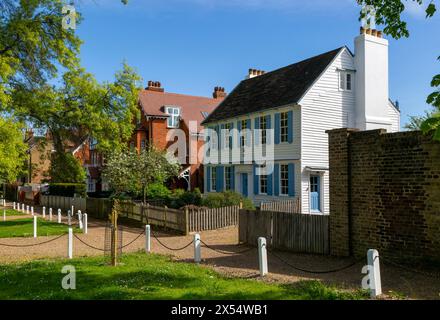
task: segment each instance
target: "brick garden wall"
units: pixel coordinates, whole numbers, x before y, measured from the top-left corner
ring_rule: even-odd
[[[348,255],[363,256],[369,248],[377,248],[382,255],[397,259],[407,258],[440,261],[440,143],[434,142],[419,132],[404,132],[387,134],[385,130],[378,130],[359,132],[352,129],[329,130],[330,201],[330,245],[332,254],[344,256]]]

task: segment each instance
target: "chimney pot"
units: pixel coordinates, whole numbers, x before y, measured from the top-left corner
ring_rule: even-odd
[[[369,28],[367,29],[366,30],[366,34],[371,35],[371,29]]]
[[[214,88],[213,97],[214,99],[225,98],[227,94],[225,93],[225,89],[224,87],[220,87],[218,86]]]
[[[382,31],[377,31],[377,37],[382,38]]]
[[[148,88],[147,86],[146,90],[158,92],[164,92],[164,88],[161,87],[161,83],[158,81],[150,81],[152,80],[148,81]]]
[[[377,36],[377,30],[376,29],[372,29],[371,33],[373,37],[374,36]]]
[[[366,33],[364,32],[366,31],[364,27],[361,26],[360,29],[360,33],[361,35]]]

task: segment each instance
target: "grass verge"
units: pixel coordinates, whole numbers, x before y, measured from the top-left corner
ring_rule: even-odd
[[[131,300],[190,299],[199,300],[222,299],[244,300],[251,299],[262,300],[333,299],[364,299],[369,297],[365,293],[360,291],[354,293],[344,292],[334,287],[327,286],[317,281],[304,281],[289,285],[269,284],[258,280],[226,278],[215,272],[211,268],[188,263],[173,262],[169,257],[153,254],[136,253],[124,255],[119,266],[113,267],[106,265],[103,257],[90,257],[71,260],[43,260],[20,264],[0,265],[0,299],[110,299]],[[66,265],[73,265],[76,269],[76,290],[64,290],[61,286],[62,279],[65,275],[60,270]]]
[[[19,219],[7,221],[0,220],[0,238],[27,237],[33,237],[33,218],[22,218],[24,219]],[[48,236],[59,235],[64,234],[68,232],[68,226],[65,224],[59,224],[55,222],[52,222],[38,218],[37,227],[37,232],[38,236]],[[74,232],[78,232],[81,231],[77,228],[74,228]]]

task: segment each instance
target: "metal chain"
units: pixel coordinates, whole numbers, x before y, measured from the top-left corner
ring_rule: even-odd
[[[314,274],[326,274],[339,272],[350,268],[362,261],[364,260],[363,258],[351,263],[348,265],[343,267],[330,270],[322,271],[309,270],[297,267],[293,265],[278,255],[276,254],[271,250],[267,250],[270,254],[285,264],[294,269],[302,272]]]
[[[206,243],[204,241],[200,240],[203,245],[207,248],[211,250],[219,253],[225,255],[235,255],[246,253],[254,250],[257,248],[248,248],[244,250],[237,252],[230,252],[218,249],[212,247]]]
[[[105,249],[98,248],[85,242],[81,239],[75,234],[73,234],[75,238],[79,240],[82,243],[88,247],[89,247],[96,250],[105,252]]]
[[[137,240],[143,235],[146,233],[143,231],[136,237],[136,238],[127,244],[121,247],[121,249],[125,248],[129,246],[135,242]]]
[[[161,245],[167,249],[173,251],[180,251],[185,249],[194,243],[194,240],[191,241],[191,242],[184,246],[180,248],[173,248],[169,247],[160,241],[158,237],[156,236],[154,232],[151,232],[153,236],[158,242]]]
[[[63,234],[57,237],[44,242],[39,243],[35,244],[26,245],[22,245],[6,244],[0,243],[0,246],[13,247],[23,248],[26,247],[32,247],[46,244],[57,240],[67,235],[65,234]]]
[[[389,264],[393,266],[410,272],[426,276],[437,279],[440,279],[440,275],[438,274],[434,274],[427,272],[426,272],[419,270],[414,269],[398,264],[397,263],[387,259],[385,259],[382,257],[380,257],[380,261],[384,263],[385,264]]]

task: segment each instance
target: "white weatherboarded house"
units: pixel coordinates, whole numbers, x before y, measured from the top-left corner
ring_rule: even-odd
[[[246,80],[242,81],[204,122],[204,127],[227,133],[219,135],[220,159],[222,150],[235,143],[238,147],[233,151],[229,161],[218,163],[206,161],[204,170],[205,184],[205,193],[218,192],[228,189],[235,190],[250,198],[257,204],[264,202],[300,198],[301,210],[303,214],[329,214],[328,137],[325,130],[348,127],[363,130],[383,128],[393,133],[400,130],[400,111],[389,99],[388,80],[388,41],[382,38],[380,32],[361,29],[361,33],[355,40],[355,55],[346,46],[268,73],[251,69]],[[262,145],[271,143],[272,140],[274,154],[273,170],[265,174],[259,174],[259,165],[254,159],[247,162],[240,158]],[[243,129],[251,129],[250,134]]]

